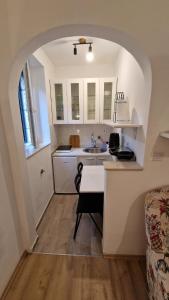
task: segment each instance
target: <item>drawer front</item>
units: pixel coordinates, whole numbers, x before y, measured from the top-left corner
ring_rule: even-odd
[[[96,159],[96,157],[94,156],[90,157],[89,156],[85,157],[78,157],[78,162],[82,162],[84,166],[85,165],[96,165],[97,164]]]
[[[104,160],[105,161],[108,161],[112,160],[112,159],[111,155],[107,155],[109,156],[98,156],[96,159],[97,166],[98,165],[103,165]]]

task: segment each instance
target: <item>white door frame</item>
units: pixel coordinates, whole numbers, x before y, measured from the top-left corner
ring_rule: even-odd
[[[31,222],[32,218],[32,213],[27,204],[30,200],[30,188],[28,185],[28,178],[27,169],[25,161],[24,150],[22,136],[22,130],[18,105],[17,92],[20,73],[26,60],[27,60],[29,55],[46,43],[58,39],[65,37],[78,36],[89,36],[106,39],[121,45],[129,51],[134,56],[140,67],[143,73],[145,81],[145,93],[148,103],[150,103],[151,94],[152,78],[151,66],[148,58],[140,48],[134,39],[127,34],[111,27],[100,26],[94,25],[76,24],[74,25],[68,25],[57,27],[51,29],[47,29],[42,33],[40,32],[36,37],[30,36],[29,39],[25,40],[25,44],[21,50],[17,54],[10,73],[8,90],[10,111],[11,119],[5,119],[5,112],[4,115],[4,130],[6,133],[10,159],[11,169],[15,190],[15,196],[17,200],[16,204],[23,234],[23,241],[25,249],[29,249],[33,241],[36,237],[36,230],[34,222]],[[9,128],[11,128],[10,136],[8,136]],[[104,236],[103,238],[103,245],[104,243]],[[15,160],[14,157],[14,152],[15,154]]]

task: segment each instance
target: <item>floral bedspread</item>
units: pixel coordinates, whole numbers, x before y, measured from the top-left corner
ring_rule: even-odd
[[[149,289],[149,295],[151,300],[169,300],[169,186],[154,190],[148,193],[145,200],[145,213],[146,233],[148,245],[147,254],[147,277]]]

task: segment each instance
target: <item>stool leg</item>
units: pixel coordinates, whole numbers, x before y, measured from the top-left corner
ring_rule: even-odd
[[[90,217],[95,225],[101,236],[102,238],[102,233],[100,229],[92,215],[93,214],[89,214]]]
[[[82,216],[82,212],[79,216],[79,214],[77,214],[75,228],[73,238],[75,240],[77,232],[80,222]]]

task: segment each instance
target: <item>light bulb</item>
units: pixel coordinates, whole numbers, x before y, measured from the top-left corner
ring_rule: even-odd
[[[94,56],[93,52],[87,52],[86,56],[86,60],[89,62],[92,62],[94,58]]]

